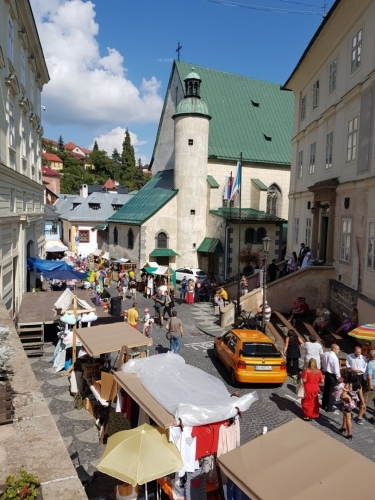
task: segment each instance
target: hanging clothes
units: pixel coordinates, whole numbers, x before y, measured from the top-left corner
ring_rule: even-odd
[[[185,496],[186,500],[207,500],[206,483],[206,474],[203,467],[194,472],[190,472],[186,473]]]
[[[174,443],[181,455],[184,465],[182,469],[178,472],[180,477],[184,476],[186,472],[193,472],[199,468],[199,462],[196,458],[196,438],[192,438],[192,433],[193,427],[184,426],[183,431],[181,427],[175,426],[177,427],[169,427],[169,440]]]
[[[222,424],[219,430],[218,444],[217,455],[218,457],[223,454],[233,450],[240,446],[240,423],[237,417],[231,425]]]
[[[219,433],[220,428],[223,422],[218,422],[200,426],[194,426],[192,433],[192,437],[197,437],[196,452],[196,460],[206,456],[217,452]]]

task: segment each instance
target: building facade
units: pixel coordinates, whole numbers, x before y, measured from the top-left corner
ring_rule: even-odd
[[[0,0],[0,84],[1,89],[0,138],[0,292],[7,308],[13,315],[17,313],[23,293],[34,287],[33,277],[26,267],[26,256],[41,256],[43,252],[44,236],[44,189],[42,181],[41,160],[41,139],[43,131],[41,124],[41,94],[43,87],[50,80],[29,0]]]
[[[292,168],[291,172],[288,239],[288,252],[299,251],[301,241],[311,248],[315,257],[322,262],[335,267],[335,279],[331,283],[331,307],[339,313],[346,312],[356,303],[360,311],[360,322],[371,320],[364,311],[375,304],[375,265],[375,52],[374,48],[375,30],[375,2],[371,0],[360,0],[354,3],[349,0],[337,0],[334,4],[305,51],[285,86],[294,92],[295,100],[294,128],[292,144]]]

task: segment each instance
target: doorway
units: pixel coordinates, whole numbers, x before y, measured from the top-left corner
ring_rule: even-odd
[[[27,257],[34,257],[34,243],[31,239],[27,244],[27,251],[26,253]],[[27,275],[26,292],[29,292],[31,289],[31,279],[33,271],[30,271],[28,268],[27,271]]]
[[[322,217],[321,232],[321,236],[320,243],[321,241],[319,252],[319,260],[322,260],[324,264],[326,261],[327,248],[328,234],[328,216],[326,217]]]

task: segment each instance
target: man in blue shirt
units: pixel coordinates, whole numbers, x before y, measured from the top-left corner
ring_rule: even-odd
[[[188,282],[185,275],[182,280],[180,282],[180,301],[181,301],[185,300],[187,291],[187,289]]]
[[[370,360],[367,366],[366,375],[367,376],[368,390],[364,395],[365,404],[367,408],[370,403],[374,402],[375,398],[375,350],[370,350]],[[374,416],[367,421],[375,426],[375,420]],[[374,406],[375,409],[375,403]]]

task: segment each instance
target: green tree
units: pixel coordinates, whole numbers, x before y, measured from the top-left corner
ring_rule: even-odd
[[[132,146],[131,141],[130,135],[128,129],[126,129],[125,136],[122,146],[121,162],[123,167],[125,171],[133,168],[136,166],[135,159],[134,147]]]
[[[93,148],[93,150],[98,151],[99,149],[98,145],[96,140],[95,140]]]
[[[115,148],[113,151],[113,152],[111,157],[114,162],[120,165],[121,165],[121,156],[117,149]]]
[[[63,140],[62,135],[60,135],[58,141],[58,149],[59,151],[64,152],[65,150],[65,145]]]

